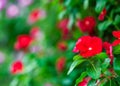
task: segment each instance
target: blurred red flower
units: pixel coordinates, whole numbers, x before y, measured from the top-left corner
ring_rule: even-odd
[[[33,27],[30,32],[30,34],[32,38],[36,38],[37,37],[37,33],[38,35],[40,31],[39,28],[39,27]]]
[[[36,22],[40,19],[45,17],[46,15],[45,11],[44,10],[36,9],[34,10],[30,13],[30,14],[28,18],[28,23],[32,24]]]
[[[120,45],[120,31],[113,31],[112,33],[115,38],[117,38],[117,40],[116,40],[111,44],[114,46],[118,45],[119,43]]]
[[[65,38],[66,39],[69,32],[68,24],[69,20],[69,18],[68,20],[67,18],[62,20],[58,23],[58,27],[62,32],[63,38]]]
[[[82,36],[84,37],[79,38],[77,42],[76,43],[75,48],[74,46],[73,52],[80,52],[80,55],[84,57],[84,58],[88,58],[97,54],[99,54],[102,50],[102,40],[100,38],[93,36],[95,37],[87,36]]]
[[[16,61],[12,63],[14,64],[11,65],[11,73],[13,74],[17,74],[22,72],[23,70],[23,63],[20,61]]]
[[[31,42],[32,42],[32,38],[28,35],[19,35],[17,38],[17,42],[16,42],[14,47],[16,51],[17,50],[24,49],[28,48]]]
[[[57,60],[56,64],[56,68],[58,72],[62,72],[65,66],[66,60],[66,58],[65,57],[61,57]]]
[[[103,21],[107,13],[107,12],[106,8],[104,8],[98,17],[99,20],[102,21]]]
[[[78,86],[87,86],[88,82],[92,79],[89,77],[85,78],[82,80],[83,81],[79,83]]]
[[[64,51],[67,49],[67,44],[64,42],[59,42],[57,46],[59,50]]]
[[[110,60],[111,65],[113,63],[113,59],[114,57],[112,51],[112,44],[108,43],[109,42],[104,42],[103,45],[104,49],[105,47],[106,52],[109,57],[111,61]]]
[[[92,34],[96,25],[96,23],[95,18],[91,16],[88,16],[86,17],[82,20],[78,19],[76,24],[80,29],[82,32],[88,32],[90,34],[91,32]]]

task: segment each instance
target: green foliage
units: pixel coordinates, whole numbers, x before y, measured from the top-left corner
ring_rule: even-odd
[[[116,73],[120,76],[120,59],[118,58],[114,58],[113,65],[113,67]]]

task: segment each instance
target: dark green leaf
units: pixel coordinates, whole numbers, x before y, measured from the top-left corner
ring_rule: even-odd
[[[116,45],[118,46],[113,47],[113,53],[116,54],[120,54],[120,45]]]
[[[76,85],[83,80],[83,78],[88,74],[85,72],[84,71],[76,81]]]
[[[119,76],[120,74],[120,58],[114,58],[113,63],[113,67],[115,71]]]
[[[108,20],[106,21],[105,21],[101,23],[99,23],[98,27],[99,31],[103,31],[107,29],[108,29],[108,28],[112,23],[112,21]]]
[[[101,73],[101,69],[99,65],[95,64],[94,64],[90,62],[90,64],[87,68],[87,74],[94,79],[98,79],[100,77]]]
[[[74,68],[80,64],[85,61],[85,59],[81,59],[79,60],[75,60],[71,65],[69,70],[67,74],[69,75],[73,70]]]
[[[88,86],[96,86],[95,83],[96,85],[96,80],[93,79],[89,81],[87,85]]]
[[[97,0],[96,3],[95,11],[98,13],[100,13],[105,6],[107,2],[107,0]]]
[[[118,15],[115,17],[114,24],[119,24],[120,22],[120,15]]]
[[[105,69],[109,66],[110,62],[110,59],[108,58],[106,58],[104,62],[103,62],[101,66],[103,68],[101,69]]]

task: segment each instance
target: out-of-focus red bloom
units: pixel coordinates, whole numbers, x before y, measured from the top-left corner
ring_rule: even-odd
[[[82,20],[78,19],[76,24],[80,29],[82,32],[94,33],[93,32],[96,25],[96,23],[95,18],[91,16],[88,16],[86,17]]]
[[[58,72],[62,72],[65,66],[66,61],[65,57],[61,57],[57,60],[56,64],[56,68]]]
[[[69,32],[68,24],[69,20],[67,18],[62,20],[58,23],[58,27],[62,32],[63,38],[67,38],[67,36]]]
[[[82,80],[83,81],[79,83],[78,86],[87,86],[88,82],[92,79],[89,77],[85,78]]]
[[[117,38],[117,40],[116,40],[111,44],[114,46],[118,45],[119,43],[120,45],[120,31],[113,31],[112,33],[115,38]]]
[[[112,51],[112,44],[108,43],[109,42],[104,42],[103,45],[104,49],[105,47],[106,52],[109,57],[111,61],[110,60],[111,65],[113,63],[113,59],[114,57]]]
[[[28,23],[32,24],[36,22],[40,19],[46,16],[46,14],[44,10],[36,9],[34,10],[30,13],[30,14],[28,18]]]
[[[98,18],[100,21],[103,21],[107,13],[107,11],[105,7],[100,14]]]
[[[75,48],[74,46],[73,52],[80,52],[80,55],[84,57],[84,58],[88,58],[97,54],[99,54],[102,50],[102,40],[100,38],[93,36],[95,37],[87,36],[82,36],[84,37],[79,38],[77,42],[76,43]]]
[[[64,51],[67,49],[67,44],[64,42],[59,42],[57,46],[59,50]]]
[[[23,70],[23,63],[20,61],[17,61],[13,62],[13,63],[11,67],[11,73],[13,74],[17,74],[22,72]]]
[[[17,50],[24,49],[28,48],[31,42],[32,42],[32,38],[28,35],[19,35],[17,38],[17,42],[16,42],[14,47],[16,51]]]
[[[33,27],[30,32],[30,34],[32,38],[36,38],[39,33],[40,32],[39,27]]]

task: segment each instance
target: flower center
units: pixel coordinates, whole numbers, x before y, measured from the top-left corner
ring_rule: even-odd
[[[92,50],[92,47],[89,47],[88,50]]]
[[[88,21],[86,21],[85,24],[88,25],[91,23]]]

